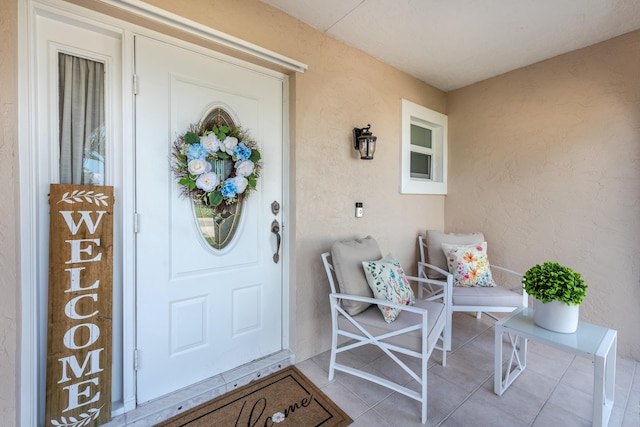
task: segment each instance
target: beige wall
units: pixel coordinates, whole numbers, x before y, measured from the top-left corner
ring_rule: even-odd
[[[18,258],[18,236],[17,231],[18,217],[18,174],[17,153],[18,149],[17,112],[17,9],[15,0],[0,0],[0,76],[0,243],[0,385],[0,426],[13,426],[16,422],[16,413],[18,382],[17,372],[19,368],[16,350],[18,343],[17,329],[18,325],[18,279],[19,275]]]
[[[582,274],[589,286],[588,294],[581,308],[581,319],[617,329],[619,354],[640,360],[640,309],[640,98],[640,30],[611,40],[520,69],[451,93],[448,97],[450,138],[450,191],[445,204],[445,227],[449,231],[480,230],[486,234],[492,261],[523,271],[535,264],[550,260],[566,264]]]

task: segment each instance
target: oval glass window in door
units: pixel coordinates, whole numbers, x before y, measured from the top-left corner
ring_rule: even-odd
[[[238,228],[241,218],[243,202],[241,201],[229,207],[229,209],[221,213],[218,213],[208,206],[198,203],[192,202],[195,218],[201,235],[209,246],[215,249],[223,249],[231,242]]]
[[[224,248],[231,243],[239,227],[244,204],[244,197],[239,197],[236,203],[228,205],[223,205],[219,208],[215,209],[201,203],[192,202],[193,211],[196,222],[201,235],[205,242],[212,248],[220,250]],[[224,126],[234,130],[236,126],[230,114],[222,108],[218,107],[212,110],[204,119],[201,123],[201,127],[203,131],[209,131],[215,126]],[[229,159],[225,160],[214,160],[212,163],[212,170],[218,177],[221,182],[227,179],[233,171],[233,162]]]

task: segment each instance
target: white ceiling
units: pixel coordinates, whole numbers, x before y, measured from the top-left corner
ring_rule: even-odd
[[[640,0],[261,0],[333,37],[444,91],[456,89],[548,58],[612,38],[618,35],[640,28]]]

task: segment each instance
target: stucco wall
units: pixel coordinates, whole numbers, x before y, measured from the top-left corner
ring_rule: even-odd
[[[581,309],[581,319],[617,329],[619,354],[640,360],[640,309],[640,104],[640,30],[605,42],[517,70],[450,93],[448,97],[450,137],[450,191],[445,204],[445,228],[450,231],[481,230],[486,234],[492,261],[522,271],[537,263],[551,260],[566,264],[582,274],[590,288]]]
[[[0,390],[0,426],[16,426],[17,384],[17,373],[18,367],[16,354],[17,342],[17,329],[18,247],[17,233],[18,215],[17,205],[18,183],[17,150],[18,152],[17,125],[17,10],[15,0],[0,0],[0,75],[0,138],[0,296]]]
[[[306,63],[310,68],[303,74],[297,74],[292,81],[292,99],[293,131],[291,143],[295,227],[295,274],[292,281],[296,292],[295,349],[298,360],[303,360],[329,348],[330,326],[328,303],[328,283],[321,264],[320,253],[329,249],[333,240],[374,235],[384,252],[391,252],[412,272],[415,268],[417,234],[427,227],[443,228],[444,224],[444,196],[412,196],[399,194],[400,164],[400,99],[405,98],[446,114],[446,98],[445,94],[321,33],[258,1],[216,1],[194,0],[187,2],[155,0],[149,3]],[[369,122],[378,140],[378,147],[373,161],[363,161],[357,158],[351,144],[353,127],[365,127]],[[354,218],[355,204],[358,200],[364,203],[364,218]]]

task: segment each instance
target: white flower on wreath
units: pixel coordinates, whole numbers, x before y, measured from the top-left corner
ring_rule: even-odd
[[[227,136],[224,141],[222,141],[220,149],[230,155],[233,155],[233,151],[235,147],[236,147],[238,143],[238,139],[235,137]]]
[[[214,154],[219,150],[221,145],[221,141],[217,138],[215,134],[211,133],[207,135],[200,136],[200,143],[209,153]]]
[[[243,176],[237,176],[235,177],[230,179],[231,181],[234,185],[238,194],[242,194],[245,190],[248,184],[248,180]]]
[[[193,175],[199,175],[204,173],[211,172],[212,166],[209,162],[204,159],[194,159],[189,161],[188,166],[188,171]]]
[[[236,175],[245,177],[251,175],[254,171],[255,165],[252,161],[248,160],[240,160],[235,163]]]
[[[275,423],[280,423],[284,421],[285,419],[285,415],[281,412],[277,412],[272,415],[272,421]]]
[[[218,186],[219,182],[219,178],[215,173],[211,172],[201,174],[196,181],[196,186],[206,192],[210,192],[214,190]]]

